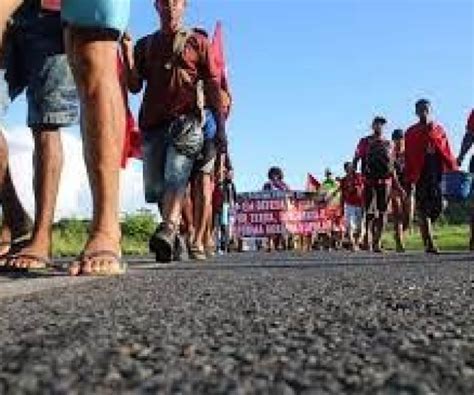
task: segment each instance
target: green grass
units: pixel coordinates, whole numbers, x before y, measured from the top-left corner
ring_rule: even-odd
[[[80,226],[76,223],[69,223],[65,226],[54,229],[53,242],[53,250],[54,256],[61,257],[77,256],[80,253],[87,239],[87,230],[85,226]],[[467,250],[469,238],[469,225],[443,225],[435,228],[435,238],[439,248],[446,251],[458,251]],[[140,232],[135,232],[126,227],[122,241],[122,250],[125,255],[144,255],[148,254],[148,237],[151,233],[153,228],[150,224],[147,229],[140,228]],[[417,229],[407,236],[406,241],[407,250],[421,251],[423,248],[421,238]],[[383,239],[384,247],[389,250],[395,249],[395,244],[392,230],[386,232]]]
[[[470,234],[469,225],[443,225],[435,228],[434,233],[435,240],[440,250],[451,251],[466,251],[468,248]],[[417,229],[406,236],[406,246],[407,250],[423,250],[423,245],[419,231]],[[395,243],[393,235],[393,232],[386,232],[383,239],[384,246],[388,249],[395,249]]]
[[[53,235],[53,255],[57,257],[67,257],[79,255],[87,240],[87,234],[77,235],[70,237],[64,235],[59,232],[55,231]],[[144,240],[137,240],[127,236],[122,238],[122,250],[124,255],[144,255],[148,254],[148,242]]]
[[[143,255],[148,253],[148,239],[155,229],[156,225],[156,221],[152,214],[143,212],[125,216],[121,225],[122,229],[122,250],[125,255]],[[55,224],[53,232],[53,256],[60,257],[64,257],[75,256],[80,254],[87,240],[89,224],[88,222],[75,219],[67,219]]]

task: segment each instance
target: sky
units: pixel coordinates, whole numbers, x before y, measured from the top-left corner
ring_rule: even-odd
[[[405,128],[414,122],[414,102],[422,96],[431,99],[437,119],[445,126],[457,152],[463,134],[468,113],[474,106],[474,0],[190,0],[186,21],[188,26],[203,26],[211,32],[217,19],[223,21],[227,59],[234,102],[228,130],[238,189],[242,191],[260,190],[270,166],[277,165],[284,169],[287,182],[295,189],[304,188],[307,172],[321,177],[326,166],[340,174],[342,163],[351,158],[358,139],[369,132],[371,120],[376,115],[383,115],[388,119],[387,134],[396,128]],[[24,191],[29,181],[22,169],[27,162],[30,137],[24,129],[25,105],[22,99],[10,108],[5,124],[10,130],[8,137],[13,146],[12,157],[16,156],[16,173],[23,175],[14,182]],[[158,21],[150,0],[132,0],[131,34],[138,38],[158,28]],[[123,209],[129,212],[144,206],[141,190],[141,167],[135,162],[126,172],[127,187],[122,191]],[[60,200],[59,216],[70,215],[88,210],[87,182],[83,175],[79,191],[69,186],[76,179],[63,177],[64,191],[74,189],[81,198]],[[68,141],[66,167],[69,157],[75,172],[80,167],[80,150],[77,129],[66,131]],[[138,111],[139,97],[132,99],[133,110]]]

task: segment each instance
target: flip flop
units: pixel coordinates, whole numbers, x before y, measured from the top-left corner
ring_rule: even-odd
[[[20,254],[12,255],[8,257],[3,268],[4,271],[13,272],[31,273],[38,272],[45,272],[51,270],[53,266],[51,259],[41,256],[35,254],[24,253]],[[16,260],[20,260],[23,259],[38,263],[40,264],[37,267],[19,268],[11,265],[12,262]]]
[[[6,253],[2,254],[0,254],[0,267],[4,266],[10,254],[11,250],[12,243],[4,241],[5,242],[0,242],[0,248],[7,247],[8,247],[8,251]]]
[[[116,253],[110,250],[101,250],[88,253],[82,253],[72,264],[80,264],[81,268],[78,275],[84,275],[82,272],[82,267],[86,260],[98,258],[111,258],[116,261],[119,265],[119,271],[110,271],[110,270],[106,273],[94,273],[89,275],[92,276],[104,277],[113,276],[117,276],[125,274],[127,270],[128,266],[126,262]]]
[[[26,247],[29,242],[31,238],[31,233],[27,233],[17,237],[11,241],[9,242],[6,241],[0,242],[0,247],[8,246],[9,248],[8,252],[4,254],[0,255],[0,260],[7,258],[17,253],[22,249]]]
[[[196,246],[191,246],[190,251],[190,257],[193,261],[194,260],[202,262],[207,260],[207,256],[205,250],[200,248]]]

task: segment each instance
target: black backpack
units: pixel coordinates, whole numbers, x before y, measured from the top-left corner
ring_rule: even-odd
[[[391,153],[391,146],[389,141],[380,139],[375,139],[371,138],[369,141],[367,155],[365,159],[364,174],[368,179],[387,179],[393,174],[394,168],[394,162]]]

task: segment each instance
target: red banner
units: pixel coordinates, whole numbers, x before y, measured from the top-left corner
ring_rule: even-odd
[[[329,206],[320,194],[301,192],[258,192],[258,193],[239,194],[235,219],[235,232],[238,237],[263,237],[284,234],[309,235],[317,233],[324,233],[343,230],[343,224],[340,206]]]

